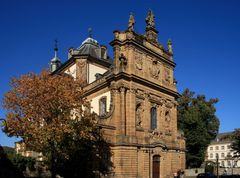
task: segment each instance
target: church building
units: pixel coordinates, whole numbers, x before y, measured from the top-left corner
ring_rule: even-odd
[[[68,52],[68,60],[62,64],[56,54],[51,61],[51,73],[66,73],[71,75],[76,78],[81,78],[85,84],[84,90],[86,98],[90,101],[92,107],[92,111],[98,115],[98,124],[100,125],[106,139],[111,145],[113,167],[112,174],[107,177],[122,178],[167,178],[172,177],[177,171],[185,169],[185,140],[183,134],[177,129],[177,98],[180,96],[176,88],[176,81],[174,77],[174,69],[176,65],[173,60],[172,42],[169,39],[166,50],[158,40],[158,32],[155,27],[155,18],[153,12],[149,11],[146,18],[146,28],[144,34],[139,34],[134,31],[135,18],[131,13],[126,31],[114,31],[114,37],[112,42],[110,43],[113,48],[113,61],[108,55],[106,46],[100,44],[90,36],[77,48],[70,48]]]

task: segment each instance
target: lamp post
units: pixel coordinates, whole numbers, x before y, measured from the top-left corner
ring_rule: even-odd
[[[237,165],[237,160],[233,155],[232,158],[232,176],[234,172],[234,169]]]
[[[219,178],[219,168],[218,170],[219,166],[218,162],[219,160],[219,156],[217,152],[216,156],[216,160],[217,168],[217,178]]]
[[[4,151],[0,143],[0,157],[3,153],[4,155]],[[0,117],[0,121],[5,121],[5,119],[1,118]]]
[[[99,158],[98,161],[98,165],[97,176],[95,177],[100,178],[101,177],[100,173],[101,163],[101,159],[100,161],[101,154],[102,154],[100,149],[102,149],[101,138],[101,133],[102,127],[100,124],[98,127],[98,154]]]
[[[229,154],[228,154],[226,158],[226,160],[230,162],[231,171],[231,175],[233,175],[233,169],[236,163],[235,164],[235,160],[233,156]]]

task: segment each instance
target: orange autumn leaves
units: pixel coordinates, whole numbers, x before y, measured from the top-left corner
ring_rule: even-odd
[[[83,97],[83,93],[80,80],[74,79],[67,74],[57,75],[52,75],[44,69],[39,75],[32,73],[23,75],[19,78],[13,78],[11,81],[11,88],[5,95],[3,101],[3,107],[7,110],[6,119],[4,130],[9,136],[19,136],[23,138],[28,147],[36,151],[40,151],[49,146],[48,143],[57,143],[62,141],[66,135],[71,135],[77,137],[85,137],[89,139],[92,137],[91,133],[96,127],[94,120],[94,116],[90,113],[90,105]],[[72,127],[76,127],[77,124],[77,129]]]

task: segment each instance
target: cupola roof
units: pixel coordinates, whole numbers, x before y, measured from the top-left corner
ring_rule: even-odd
[[[55,62],[62,61],[58,58],[57,54],[58,50],[57,44],[57,40],[55,40],[55,44],[54,53],[55,53],[54,58],[51,59],[51,62]]]
[[[87,39],[83,41],[81,45],[78,49],[79,50],[79,54],[84,55],[89,55],[96,58],[101,59],[101,48],[97,41],[97,40],[94,39],[90,37],[87,38]]]

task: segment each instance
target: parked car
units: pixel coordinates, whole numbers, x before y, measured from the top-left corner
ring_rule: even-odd
[[[220,178],[240,178],[240,175],[221,175]]]
[[[208,173],[201,173],[197,175],[197,178],[217,178],[217,176],[211,173],[207,172]]]

